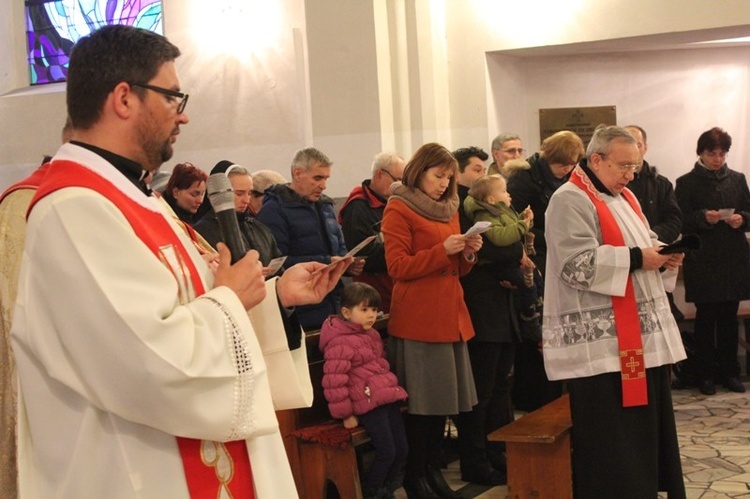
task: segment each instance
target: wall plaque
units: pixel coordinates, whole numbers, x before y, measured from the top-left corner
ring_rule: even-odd
[[[599,106],[597,107],[557,108],[547,109],[540,109],[539,113],[540,131],[540,137],[542,141],[546,138],[561,130],[567,130],[575,132],[582,140],[585,147],[588,143],[594,130],[599,124],[616,125],[616,106]]]

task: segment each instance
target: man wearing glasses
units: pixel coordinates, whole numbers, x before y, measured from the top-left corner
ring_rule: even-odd
[[[12,333],[19,383],[19,497],[243,497],[272,498],[297,496],[273,407],[301,406],[311,394],[304,358],[302,378],[297,378],[285,333],[286,308],[320,300],[339,279],[351,259],[312,276],[324,264],[303,264],[264,284],[257,252],[251,251],[232,266],[227,246],[220,245],[220,262],[215,274],[151,194],[143,179],[171,157],[180,127],[189,122],[174,63],[180,51],[162,36],[128,26],[111,25],[80,39],[70,59],[67,89],[68,114],[73,125],[73,138],[57,150],[31,204]]]
[[[371,178],[363,181],[361,185],[354,188],[340,209],[338,218],[347,248],[352,248],[371,235],[380,234],[380,225],[387,200],[391,194],[390,188],[393,183],[401,181],[405,165],[404,160],[394,152],[381,152],[375,156],[371,169]],[[380,292],[382,300],[381,308],[385,313],[389,313],[393,283],[387,272],[384,249],[382,238],[378,238],[363,249],[360,255],[366,257],[362,273],[353,280],[368,283]]]
[[[524,151],[520,137],[516,134],[508,133],[498,135],[492,142],[491,149],[493,160],[488,170],[488,174],[502,174],[504,164],[510,160],[523,158]]]
[[[641,156],[632,135],[622,128],[611,126],[596,129],[587,149],[586,159],[574,168],[569,180],[552,194],[547,213],[546,233],[547,245],[543,339],[544,364],[550,380],[567,380],[573,428],[572,438],[575,497],[588,498],[619,497],[657,497],[659,491],[666,491],[670,498],[684,498],[685,494],[671,397],[670,366],[686,357],[677,325],[670,311],[663,280],[674,279],[685,254],[660,254],[658,241],[648,224],[633,193],[626,188],[640,166]]]

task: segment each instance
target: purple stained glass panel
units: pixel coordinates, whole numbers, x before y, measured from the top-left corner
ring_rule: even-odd
[[[69,58],[73,46],[78,39],[105,25],[114,24],[130,25],[163,34],[162,7],[162,0],[24,0],[26,9],[27,57],[32,85],[66,81]]]

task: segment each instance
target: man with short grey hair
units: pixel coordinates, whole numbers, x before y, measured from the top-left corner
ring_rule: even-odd
[[[312,146],[298,151],[291,162],[291,182],[287,184],[277,184],[266,190],[263,207],[256,218],[271,230],[282,255],[287,256],[286,265],[290,266],[300,262],[319,262],[328,264],[338,260],[347,253],[345,241],[335,215],[333,199],[323,194],[331,174],[332,162],[324,153]],[[329,315],[338,313],[340,309],[340,293],[343,286],[341,282],[318,304],[297,307],[299,319],[304,330],[318,329]],[[349,275],[359,275],[365,262],[361,261],[353,264],[348,271]]]
[[[494,138],[491,145],[491,150],[493,161],[488,170],[488,174],[501,174],[504,166],[507,161],[515,159],[519,159],[523,157],[524,151],[519,135],[512,133],[503,133]]]
[[[353,189],[339,211],[339,219],[347,246],[354,247],[367,237],[380,233],[380,225],[387,200],[391,196],[390,188],[393,183],[401,181],[405,165],[404,160],[394,152],[381,152],[374,157],[371,169],[371,177]],[[362,273],[353,279],[372,285],[381,295],[381,307],[384,312],[389,313],[393,283],[387,272],[383,242],[379,237],[363,249],[361,255],[366,257]]]

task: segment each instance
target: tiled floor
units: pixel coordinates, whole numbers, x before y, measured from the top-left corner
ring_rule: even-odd
[[[750,499],[750,392],[745,394],[731,393],[717,386],[717,394],[709,397],[702,395],[695,389],[673,390],[673,401],[681,450],[683,471],[688,499],[722,499],[737,498]],[[460,489],[466,499],[506,499],[507,487],[486,488],[461,482],[457,462],[452,462],[444,473],[447,481],[455,491]],[[397,499],[405,499],[406,495],[402,488],[396,492]],[[664,493],[660,498],[667,498]],[[749,389],[750,384],[744,383]]]

